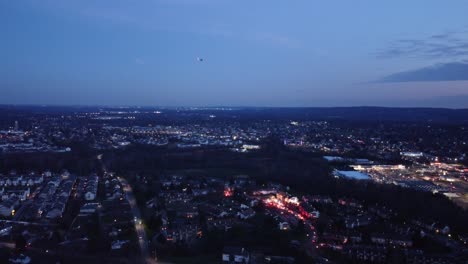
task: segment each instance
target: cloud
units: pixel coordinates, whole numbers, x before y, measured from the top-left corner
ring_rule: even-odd
[[[468,80],[468,62],[453,62],[451,63],[437,64],[432,66],[419,69],[401,72],[389,75],[377,81],[378,82],[424,82],[447,81],[453,81]]]
[[[377,53],[377,58],[386,58],[411,57],[435,59],[440,58],[457,58],[468,56],[468,32],[449,32],[431,35],[423,39],[401,39],[390,43],[389,47]]]

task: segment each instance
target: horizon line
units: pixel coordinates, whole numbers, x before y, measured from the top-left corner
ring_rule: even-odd
[[[448,107],[415,106],[389,106],[367,105],[339,106],[225,106],[221,105],[215,106],[180,106],[142,105],[108,105],[86,104],[29,104],[25,103],[15,104],[4,104],[0,103],[0,107],[59,107],[82,108],[90,108],[94,107],[111,108],[150,108],[161,109],[194,108],[204,108],[211,109],[222,108],[245,109],[283,109],[288,108],[295,109],[320,108],[324,109],[339,108],[383,108],[410,109],[436,109],[459,110],[468,110],[468,107],[461,108],[455,107],[454,108]]]

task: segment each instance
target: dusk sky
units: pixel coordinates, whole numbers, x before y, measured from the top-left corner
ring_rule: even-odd
[[[461,108],[468,106],[468,1],[460,0],[325,1],[227,0],[102,0],[98,1],[0,0],[0,104],[109,105],[184,106],[420,106]]]

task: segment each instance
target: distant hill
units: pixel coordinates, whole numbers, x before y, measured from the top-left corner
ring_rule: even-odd
[[[253,114],[266,117],[272,117],[294,119],[306,119],[345,120],[380,121],[399,121],[412,122],[416,121],[433,122],[468,122],[468,109],[425,108],[399,108],[377,107],[333,107],[329,108],[263,108],[252,110],[247,109],[241,110],[248,114]]]
[[[150,107],[127,107],[121,108],[117,107],[81,106],[24,106],[0,105],[0,115],[12,117],[19,115],[37,114],[44,115],[70,113],[97,112],[104,111],[112,112],[113,111],[134,111],[151,113],[157,109],[164,112],[164,117],[168,119],[175,118],[180,120],[187,119],[195,120],[204,116],[212,114],[219,119],[225,119],[248,120],[257,119],[280,120],[333,120],[366,121],[390,121],[413,122],[456,123],[468,123],[468,109],[426,108],[402,108],[380,107],[314,107],[292,108],[282,107],[278,108],[262,107],[225,107],[230,111],[224,110],[219,107],[190,108],[188,107],[173,108]]]

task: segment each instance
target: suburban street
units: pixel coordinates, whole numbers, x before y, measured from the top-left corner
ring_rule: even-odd
[[[133,220],[141,252],[142,259],[144,263],[148,264],[152,264],[157,262],[151,258],[148,245],[148,241],[145,229],[141,218],[141,214],[133,194],[133,191],[129,183],[122,177],[117,177],[117,178],[122,186],[122,188],[125,193],[126,198],[131,208],[133,216]],[[102,153],[96,157],[100,162],[104,173],[108,173],[102,160]]]
[[[134,218],[134,222],[135,228],[138,238],[142,257],[145,263],[156,263],[150,256],[148,246],[148,242],[145,230],[143,225],[141,221],[141,216],[140,211],[138,207],[131,187],[125,179],[121,177],[117,177],[121,184],[126,195],[126,197],[130,205]]]

